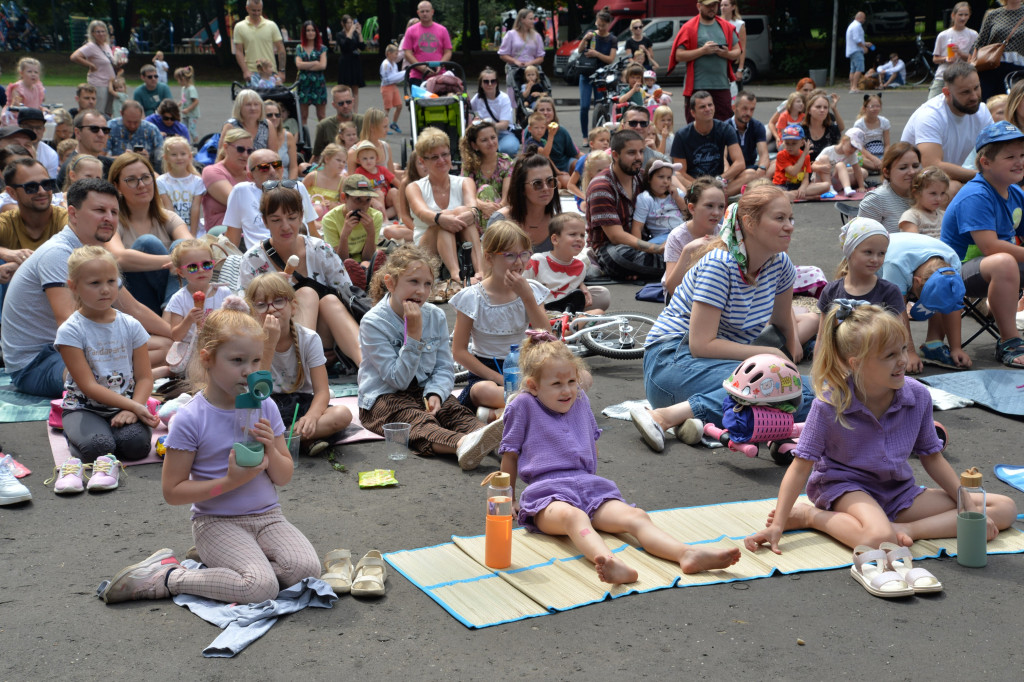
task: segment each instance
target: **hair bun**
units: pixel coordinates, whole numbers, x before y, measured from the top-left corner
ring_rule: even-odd
[[[239,311],[249,314],[251,313],[249,306],[244,299],[237,295],[231,295],[225,299],[222,305],[222,309]]]

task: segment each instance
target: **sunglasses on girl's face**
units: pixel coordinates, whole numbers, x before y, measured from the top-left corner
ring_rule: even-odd
[[[282,310],[289,302],[287,298],[283,297],[279,297],[271,301],[254,302],[253,307],[254,311],[259,314],[263,314],[272,311]]]
[[[253,171],[267,172],[272,169],[279,169],[283,167],[283,163],[280,159],[275,161],[262,163],[254,165],[252,168]]]
[[[215,264],[213,261],[207,260],[208,261],[197,262],[181,265],[180,269],[189,274],[196,274],[201,269],[204,271],[209,271],[213,269]]]
[[[238,154],[243,154],[248,155],[254,152],[254,148],[237,145],[233,147]]]
[[[533,180],[527,184],[536,191],[539,191],[545,187],[552,189],[556,188],[558,184],[557,179],[553,176],[549,176],[549,178]]]

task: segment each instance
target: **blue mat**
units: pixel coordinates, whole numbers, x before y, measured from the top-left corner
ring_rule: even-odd
[[[47,419],[50,409],[50,399],[34,396],[19,392],[13,387],[10,376],[5,372],[0,371],[0,423],[24,422],[33,421],[43,421]]]
[[[970,399],[999,413],[1017,416],[1024,416],[1024,371],[1008,369],[989,369],[958,372],[919,378],[921,382],[961,397]]]
[[[997,478],[1020,491],[1024,492],[1024,466],[1020,466],[1004,464],[997,464],[994,469]]]

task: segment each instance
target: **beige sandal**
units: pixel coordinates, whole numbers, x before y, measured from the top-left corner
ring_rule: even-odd
[[[371,550],[360,560],[356,566],[354,577],[351,584],[351,595],[362,597],[378,597],[385,595],[385,582],[387,578],[387,569],[380,552],[376,550]]]
[[[338,595],[349,593],[352,587],[352,580],[353,570],[350,550],[344,549],[336,549],[326,554],[323,561],[325,572],[320,579],[327,582]]]

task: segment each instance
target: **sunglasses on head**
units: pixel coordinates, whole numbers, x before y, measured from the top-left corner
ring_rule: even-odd
[[[649,126],[649,121],[643,120],[632,120],[627,122],[627,125],[634,128],[645,128]]]
[[[267,172],[273,169],[278,169],[282,168],[283,164],[282,160],[275,160],[275,161],[256,164],[252,168],[253,171]]]
[[[83,125],[78,127],[81,130],[87,130],[95,134],[100,134],[109,135],[111,128],[106,126],[90,125]]]
[[[558,182],[554,176],[550,176],[545,179],[537,179],[530,182],[527,184],[536,191],[541,191],[545,186],[551,189],[557,188]]]
[[[296,189],[300,184],[294,180],[281,180],[279,181],[266,181],[261,186],[262,191],[266,192],[279,187],[290,189]],[[278,161],[279,166],[280,168],[280,161]]]
[[[28,194],[34,195],[41,189],[47,192],[55,192],[58,188],[57,180],[52,179],[47,179],[40,182],[34,181],[18,184],[14,183],[8,184],[9,187],[22,189]]]
[[[189,263],[179,266],[181,270],[189,274],[196,274],[201,269],[204,271],[209,271],[213,269],[215,264],[213,261],[208,260],[206,261]]]
[[[238,154],[245,154],[247,155],[252,153],[256,150],[254,148],[237,145],[234,148]]]

